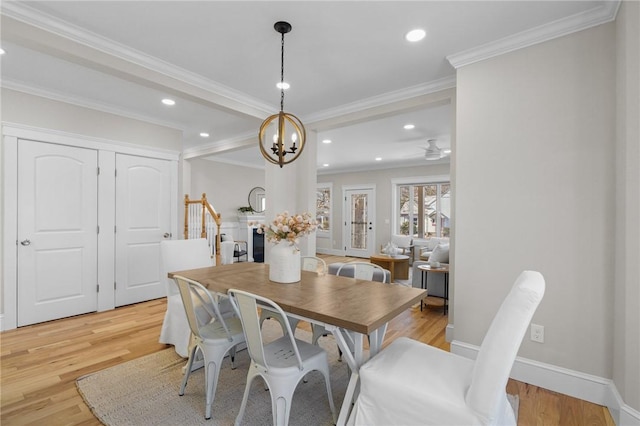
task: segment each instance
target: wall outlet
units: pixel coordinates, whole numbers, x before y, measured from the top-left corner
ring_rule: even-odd
[[[535,342],[544,343],[544,326],[535,324],[531,324],[530,339]]]

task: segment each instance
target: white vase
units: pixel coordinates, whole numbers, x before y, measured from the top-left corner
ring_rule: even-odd
[[[272,245],[269,256],[269,280],[280,283],[291,283],[300,281],[301,277],[300,252],[295,245],[292,245],[287,242],[283,242]]]

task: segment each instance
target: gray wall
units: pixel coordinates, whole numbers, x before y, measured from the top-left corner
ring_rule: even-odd
[[[344,246],[342,239],[343,228],[341,225],[344,220],[342,216],[342,187],[346,185],[371,184],[376,185],[376,237],[375,248],[391,240],[392,209],[391,201],[392,179],[407,177],[417,177],[449,175],[449,164],[430,165],[425,161],[425,166],[376,170],[364,172],[360,172],[318,175],[318,183],[332,183],[333,190],[332,197],[332,234],[330,239],[317,238],[317,250],[324,252],[330,252],[334,250],[341,251]]]
[[[614,301],[613,379],[619,392],[629,405],[640,412],[640,219],[640,43],[640,3],[626,1],[621,4],[616,23],[617,56],[616,60],[617,72],[616,77],[618,97],[616,107],[617,122],[616,161],[616,237],[614,271],[615,282]]]
[[[638,248],[616,242],[618,209],[635,214],[624,227],[638,235],[638,160],[637,104],[634,123],[621,126],[636,126],[623,145],[636,154],[628,166],[633,167],[617,179],[635,177],[634,189],[616,195],[616,23],[610,23],[458,69],[457,82],[457,137],[455,155],[456,185],[453,192],[456,204],[455,229],[455,339],[479,346],[494,314],[519,272],[525,269],[539,270],[545,277],[548,290],[532,322],[545,326],[545,343],[538,344],[524,338],[519,356],[605,378],[614,378],[614,354],[623,361],[616,368],[616,384],[626,403],[638,410],[638,339]],[[616,274],[616,261],[621,255],[636,264],[631,276],[621,277]],[[633,41],[636,75],[630,70],[622,71],[622,79],[635,80],[637,101],[637,61],[638,39]],[[637,31],[637,7],[635,3],[633,17]],[[635,299],[627,302],[620,292]]]
[[[252,188],[258,186],[265,188],[265,174],[264,170],[233,165],[201,159],[188,160],[191,166],[190,180],[191,184],[188,189],[190,198],[195,199],[200,197],[202,193],[206,193],[208,200],[221,216],[222,220],[234,222],[238,220],[238,207],[248,206],[248,195]]]

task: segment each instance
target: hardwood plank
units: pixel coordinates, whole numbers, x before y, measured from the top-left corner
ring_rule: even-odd
[[[166,345],[157,342],[166,307],[164,298],[103,312],[93,313],[29,326],[1,333],[0,374],[0,422],[4,425],[100,425],[77,392],[75,382],[78,377],[164,349]],[[509,393],[518,394],[520,399],[519,425],[561,425],[582,424],[615,426],[607,408],[510,379],[507,388]],[[430,306],[420,312],[419,305],[413,305],[389,323],[384,345],[401,336],[406,336],[449,351],[449,343],[445,341],[447,318],[440,307]],[[355,259],[336,256],[320,255],[329,263],[350,261]],[[308,323],[301,323],[300,327],[310,331]]]

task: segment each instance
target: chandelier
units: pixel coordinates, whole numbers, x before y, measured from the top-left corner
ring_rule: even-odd
[[[281,77],[279,86],[281,91],[280,102],[280,109],[279,113],[269,116],[262,124],[259,131],[259,144],[261,152],[265,159],[274,164],[278,164],[282,168],[284,164],[290,163],[297,159],[302,152],[306,141],[306,131],[302,123],[295,115],[284,112],[284,34],[290,32],[292,28],[288,22],[279,21],[274,24],[274,29],[281,34]]]

